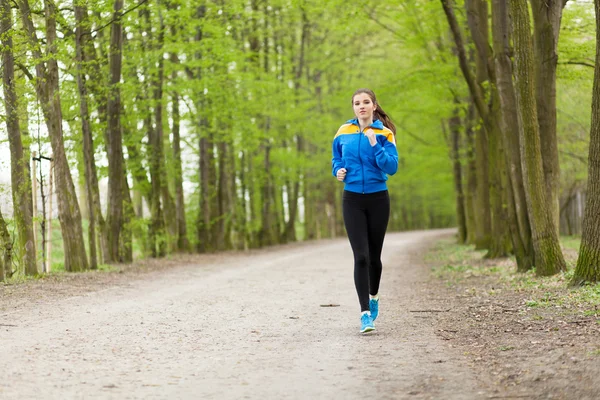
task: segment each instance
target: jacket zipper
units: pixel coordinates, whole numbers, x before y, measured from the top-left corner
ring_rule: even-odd
[[[360,129],[360,125],[359,128],[359,140],[358,153],[359,159],[361,163],[362,179],[362,194],[365,194],[364,189],[364,166],[361,155],[361,144],[362,138],[364,134],[363,133]]]

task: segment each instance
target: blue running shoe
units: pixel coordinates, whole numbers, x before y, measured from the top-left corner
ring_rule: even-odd
[[[369,304],[370,311],[373,322],[374,321],[377,319],[379,311],[379,299],[370,299]]]
[[[366,313],[361,316],[361,328],[360,333],[366,333],[375,330],[372,317],[368,314],[370,313]]]

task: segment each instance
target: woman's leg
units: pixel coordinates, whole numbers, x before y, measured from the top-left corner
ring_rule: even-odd
[[[369,199],[367,207],[367,222],[368,242],[370,266],[369,269],[369,280],[370,286],[369,291],[372,296],[378,294],[382,271],[381,255],[386,231],[389,219],[390,209],[390,202],[388,192],[387,191],[375,194]]]
[[[361,309],[361,313],[369,310],[369,245],[367,235],[367,218],[363,204],[363,195],[345,191],[343,197],[343,214],[344,222],[347,233],[354,255],[354,279]]]

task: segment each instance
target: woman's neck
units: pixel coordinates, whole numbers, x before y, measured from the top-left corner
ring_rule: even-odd
[[[368,119],[360,119],[360,118],[358,119],[360,130],[362,131],[374,123],[372,118]]]

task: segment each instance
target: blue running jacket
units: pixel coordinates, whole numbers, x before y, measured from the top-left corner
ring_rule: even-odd
[[[344,181],[345,185],[344,189],[351,192],[366,194],[387,190],[387,175],[394,175],[398,168],[398,156],[394,136],[391,130],[383,126],[381,120],[375,120],[372,125],[364,130],[371,128],[376,133],[377,145],[371,146],[367,137],[360,129],[358,119],[352,119],[340,127],[334,138],[332,148],[333,155],[332,162],[332,173],[335,178],[340,168],[346,168],[347,172]]]

